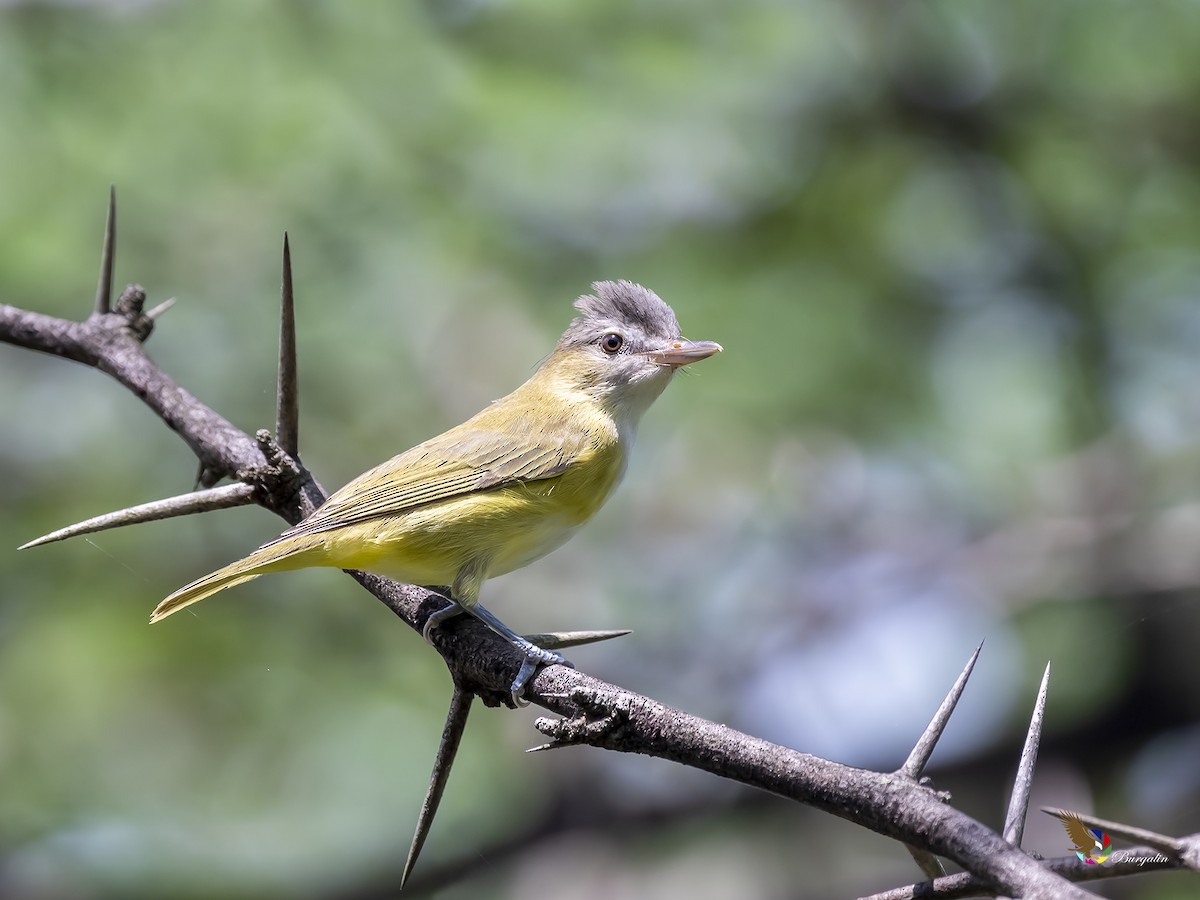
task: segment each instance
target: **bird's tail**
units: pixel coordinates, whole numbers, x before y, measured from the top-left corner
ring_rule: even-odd
[[[302,560],[305,550],[311,549],[300,541],[294,539],[270,543],[243,558],[186,585],[173,593],[158,604],[149,619],[152,624],[187,606],[197,602],[225,589],[249,581],[269,572],[298,568],[312,563]]]

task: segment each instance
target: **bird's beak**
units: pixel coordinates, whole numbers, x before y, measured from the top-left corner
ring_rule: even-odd
[[[680,339],[666,343],[663,347],[645,352],[644,356],[656,364],[677,368],[709,357],[723,350],[720,344],[710,341],[691,341]]]

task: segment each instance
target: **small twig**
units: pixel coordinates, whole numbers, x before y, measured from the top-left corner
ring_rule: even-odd
[[[146,503],[94,517],[65,527],[28,542],[17,549],[27,549],[84,534],[117,528],[140,523],[245,505],[255,502],[256,489],[251,485],[239,483],[198,491]]]
[[[553,739],[548,743],[530,748],[526,752],[530,753],[583,744],[596,744],[610,737],[627,719],[631,710],[632,700],[625,692],[610,693],[589,688],[579,688],[568,693],[553,695],[554,699],[567,700],[575,706],[575,715],[555,718],[541,717],[535,721],[535,728]]]

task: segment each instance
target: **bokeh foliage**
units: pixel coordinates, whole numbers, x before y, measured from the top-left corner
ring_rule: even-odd
[[[487,587],[488,602],[519,628],[634,627],[633,638],[574,655],[591,672],[767,737],[850,762],[895,767],[978,639],[989,642],[940,762],[958,803],[992,824],[1044,660],[1054,660],[1042,799],[1169,831],[1200,829],[1200,664],[1195,653],[1200,534],[1199,372],[1200,8],[1184,2],[558,2],[263,2],[0,3],[0,301],[72,318],[88,311],[107,185],[119,187],[118,278],[180,300],[150,341],[151,353],[188,388],[249,431],[271,421],[279,238],[291,233],[299,294],[303,457],[328,487],[468,415],[527,376],[570,316],[569,301],[596,278],[634,278],[672,302],[689,337],[720,339],[728,351],[677,382],[647,418],[626,484],[594,524],[554,557]],[[43,897],[321,895],[396,876],[449,692],[438,658],[344,577],[316,571],[259,581],[150,630],[143,619],[163,594],[273,536],[279,524],[257,509],[225,512],[16,553],[17,544],[73,520],[190,488],[195,466],[185,447],[129,396],[94,372],[0,347],[0,889]],[[552,887],[558,896],[788,896],[802,883],[815,895],[844,896],[916,877],[903,850],[848,826],[656,763],[580,752],[528,759],[529,714],[477,715],[423,863],[474,861],[480,847],[527,838],[444,896],[509,896]],[[1050,856],[1068,851],[1056,824],[1032,823],[1025,843]],[[1137,884],[1166,898],[1176,882]]]

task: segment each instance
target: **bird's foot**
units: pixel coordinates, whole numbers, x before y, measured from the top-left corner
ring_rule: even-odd
[[[432,631],[446,620],[467,612],[480,620],[492,630],[510,642],[525,658],[510,688],[514,704],[518,706],[529,705],[523,698],[523,692],[539,666],[558,664],[573,668],[573,664],[560,654],[537,645],[515,632],[480,604],[465,606],[452,599],[447,605],[431,614],[422,629],[422,637],[432,644]]]
[[[573,668],[572,664],[559,653],[541,647],[516,633],[490,612],[479,604],[463,608],[477,618],[498,634],[508,640],[512,646],[526,657],[510,688],[514,704],[518,706],[529,705],[523,698],[525,687],[539,666],[558,664]]]
[[[426,642],[432,644],[432,631],[441,623],[464,612],[464,608],[455,601],[451,600],[447,605],[431,614],[422,629],[421,633]]]
[[[559,653],[538,646],[520,637],[520,643],[513,644],[525,654],[525,658],[510,688],[513,701],[516,706],[527,706],[530,702],[523,699],[523,695],[526,685],[536,672],[537,668],[542,665],[559,664],[570,668],[574,668],[573,664]]]

